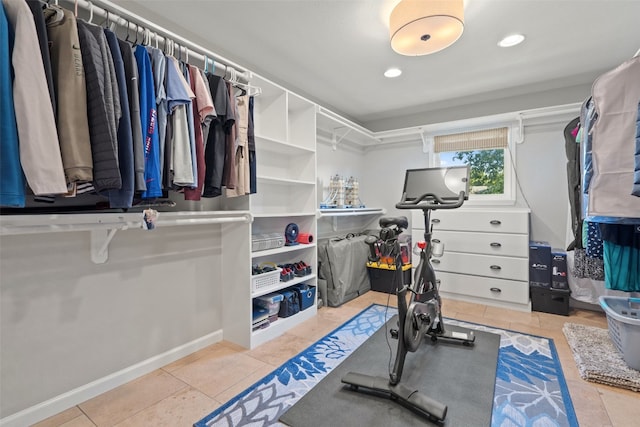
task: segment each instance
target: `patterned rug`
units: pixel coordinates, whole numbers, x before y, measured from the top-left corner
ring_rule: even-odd
[[[345,359],[396,313],[395,309],[373,304],[296,356],[207,416],[193,425],[197,427],[284,426],[277,421],[283,413],[321,380],[324,376]],[[502,427],[533,426],[578,426],[577,420],[556,350],[552,339],[450,319],[446,319],[447,323],[498,334],[501,338],[491,426]]]
[[[585,380],[640,392],[640,371],[630,368],[612,342],[607,329],[570,323],[565,323],[563,331],[572,352],[581,377]]]

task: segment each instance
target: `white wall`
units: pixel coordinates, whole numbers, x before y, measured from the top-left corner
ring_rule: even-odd
[[[221,259],[220,226],[183,226],[162,228],[147,232],[136,230],[118,231],[110,245],[108,262],[99,266],[90,261],[89,232],[82,231],[2,237],[0,252],[1,349],[0,354],[0,419],[214,332],[221,328],[222,293],[220,283]]]
[[[519,194],[520,201],[527,201],[531,211],[531,240],[537,240],[547,241],[555,248],[564,248],[567,234],[568,196],[568,187],[566,169],[567,160],[565,152],[564,127],[571,121],[567,119],[566,123],[554,123],[546,125],[525,127],[525,142],[517,147],[517,170],[524,198]]]
[[[340,144],[335,151],[331,144],[319,140],[316,147],[317,155],[317,181],[318,185],[317,190],[319,202],[323,200],[328,194],[328,187],[331,177],[337,174],[347,178],[352,176],[362,181],[364,177],[362,175],[365,160],[362,151],[347,144]]]
[[[397,210],[394,205],[400,201],[404,184],[405,170],[412,168],[421,168],[428,167],[428,155],[422,151],[422,142],[419,140],[412,143],[384,146],[366,151],[364,158],[366,166],[363,172],[363,180],[361,186],[363,195],[374,207],[384,207],[387,211],[387,216],[396,216],[401,215],[411,217],[410,210]]]
[[[530,235],[532,240],[542,240],[550,242],[553,247],[561,248],[565,246],[567,227],[568,193],[566,174],[566,160],[563,129],[570,120],[565,122],[549,119],[546,124],[532,125],[525,125],[524,142],[516,146],[517,173],[522,191],[517,187],[517,206],[530,206],[531,212],[531,222]],[[428,167],[428,156],[422,150],[422,140],[409,143],[385,145],[368,149],[362,153],[362,169],[357,173],[360,178],[360,192],[367,206],[385,208],[388,215],[404,215],[410,218],[409,211],[395,210],[395,205],[400,199],[406,169],[413,168]],[[319,171],[328,160],[324,151],[318,152]],[[338,146],[338,152],[333,152],[332,159],[340,158],[342,149]]]

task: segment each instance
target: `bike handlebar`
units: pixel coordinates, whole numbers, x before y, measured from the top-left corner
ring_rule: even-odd
[[[457,201],[446,201],[432,193],[426,193],[411,201],[403,200],[395,205],[397,209],[422,209],[420,210],[430,209],[434,210],[439,209],[452,209],[460,207],[464,202],[466,195],[464,191],[460,191]]]

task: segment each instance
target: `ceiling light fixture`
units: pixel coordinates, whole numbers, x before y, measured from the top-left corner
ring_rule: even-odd
[[[394,78],[399,76],[402,74],[402,70],[401,70],[398,68],[389,68],[384,72],[384,76],[388,78]]]
[[[401,0],[395,7],[390,16],[390,36],[392,49],[401,55],[414,56],[426,55],[445,49],[459,39],[464,29],[464,9],[463,0]]]
[[[498,42],[498,46],[503,47],[511,47],[519,44],[523,42],[525,38],[525,36],[521,34],[513,34],[505,37],[501,40]]]

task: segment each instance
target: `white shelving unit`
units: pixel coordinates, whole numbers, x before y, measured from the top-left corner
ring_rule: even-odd
[[[317,234],[316,215],[316,108],[315,104],[257,75],[251,82],[262,89],[262,94],[255,98],[254,112],[257,167],[257,193],[250,196],[249,209],[252,215],[251,234],[284,233],[286,226],[291,223],[298,225],[299,233]],[[285,289],[295,284],[306,284],[316,289],[317,245],[313,242],[260,251],[251,252],[245,267],[248,272],[252,266],[267,262],[282,264],[296,263],[302,261],[313,268],[312,274],[279,284],[263,292],[253,292],[248,274],[246,284],[234,289],[229,289],[230,309],[223,314],[224,334],[226,339],[248,348],[253,348],[276,337],[317,314],[317,305],[314,300],[312,306],[288,318],[279,318],[264,329],[252,331],[252,317],[253,299],[264,294]]]

